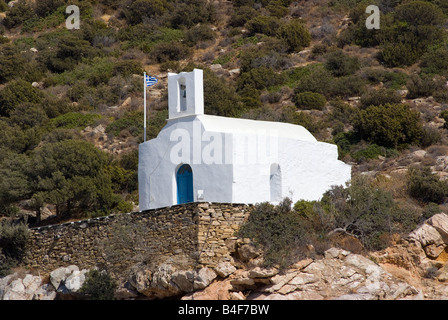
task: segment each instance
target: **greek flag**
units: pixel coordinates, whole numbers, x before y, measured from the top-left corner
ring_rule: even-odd
[[[153,77],[146,75],[146,86],[148,87],[154,85],[158,83],[158,81],[156,77]]]

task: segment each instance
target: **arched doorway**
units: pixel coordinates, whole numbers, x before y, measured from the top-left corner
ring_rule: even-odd
[[[176,175],[177,187],[177,199],[178,204],[193,202],[193,176],[191,167],[187,164],[183,164],[178,170]]]

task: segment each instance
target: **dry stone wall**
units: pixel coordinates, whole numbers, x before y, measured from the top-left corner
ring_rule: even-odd
[[[80,269],[98,267],[118,274],[139,263],[148,263],[157,264],[167,262],[180,264],[184,267],[198,268],[206,266],[212,267],[223,261],[230,261],[233,246],[236,240],[235,233],[248,216],[251,206],[240,204],[208,203],[191,203],[163,208],[123,214],[119,214],[56,225],[48,226],[32,229],[25,262],[26,266],[43,274],[47,274],[59,267],[76,264]]]

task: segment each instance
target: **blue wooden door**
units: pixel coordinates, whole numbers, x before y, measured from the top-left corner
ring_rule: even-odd
[[[177,182],[177,195],[178,204],[193,202],[193,177],[192,170],[190,166],[185,164],[178,169],[176,178]]]

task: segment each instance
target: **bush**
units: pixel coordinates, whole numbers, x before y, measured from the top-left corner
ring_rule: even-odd
[[[30,4],[25,0],[19,0],[9,11],[6,17],[4,18],[3,23],[7,28],[13,28],[19,26],[26,21],[32,19],[35,15],[34,11]]]
[[[34,10],[36,14],[40,17],[44,17],[51,14],[54,11],[65,4],[65,0],[40,0],[35,3],[35,7]]]
[[[266,266],[271,266],[279,264],[281,267],[285,267],[294,262],[294,251],[300,250],[300,246],[304,246],[307,236],[307,230],[304,218],[291,209],[291,200],[286,198],[277,206],[266,203],[256,204],[246,223],[242,225],[237,234],[241,237],[251,238],[255,244],[261,247],[264,251],[264,259],[263,264]]]
[[[45,144],[40,148],[35,150],[32,155],[32,161],[29,172],[29,176],[35,188],[33,197],[41,199],[43,203],[54,204],[58,218],[65,217],[81,216],[90,211],[99,211],[107,213],[118,203],[117,198],[113,193],[111,180],[105,169],[110,160],[109,155],[87,142],[78,140],[65,140],[60,142]]]
[[[360,240],[366,250],[381,250],[388,246],[390,237],[395,233],[405,234],[411,231],[410,228],[415,225],[420,217],[416,215],[410,214],[399,207],[393,200],[392,194],[376,186],[367,177],[361,176],[354,176],[347,187],[337,186],[332,188],[324,194],[321,201],[317,205],[315,209],[323,217],[322,222],[323,226],[327,231],[327,237],[335,233],[340,233],[354,237]]]
[[[26,61],[21,55],[19,51],[15,45],[8,44],[0,46],[0,83],[2,84],[15,78],[23,74],[25,70]]]
[[[424,148],[428,147],[437,143],[440,141],[442,136],[438,129],[428,125],[423,127],[422,136],[419,145]]]
[[[110,276],[107,272],[93,269],[86,274],[86,279],[81,288],[80,293],[84,294],[90,300],[115,300],[115,291],[117,288],[117,284]]]
[[[20,263],[25,256],[26,250],[27,245],[29,237],[29,230],[27,226],[22,223],[16,224],[11,222],[7,220],[5,220],[0,223],[0,274],[1,277],[8,275],[10,272],[10,268],[15,267]]]
[[[6,85],[0,92],[0,116],[9,116],[10,112],[14,110],[15,107],[21,103],[29,102],[32,103],[40,103],[43,98],[43,94],[39,90],[32,86],[29,82],[22,80],[13,80]]]
[[[86,114],[75,112],[70,112],[50,120],[50,126],[57,128],[73,129],[77,128],[78,129],[83,129],[88,126],[93,125],[101,116],[97,114]]]
[[[436,174],[432,173],[431,169],[428,167],[421,167],[411,166],[408,171],[408,179],[407,186],[409,195],[418,200],[428,203],[432,202],[439,204],[444,202],[444,200],[448,195],[448,186],[446,182],[439,179]]]
[[[387,104],[387,103],[394,104],[400,103],[402,99],[400,95],[395,91],[397,90],[389,89],[382,88],[377,90],[372,90],[362,95],[360,101],[362,109],[372,105],[377,106]]]
[[[211,5],[208,1],[204,0],[183,0],[174,2],[173,9],[170,14],[168,19],[172,27],[180,29],[183,27],[190,28],[197,24],[211,22],[213,17],[213,10]]]
[[[247,21],[248,21],[257,15],[257,11],[253,8],[248,6],[242,6],[240,7],[236,7],[230,17],[229,24],[230,26],[237,27],[243,27]]]
[[[248,31],[249,37],[258,34],[263,34],[269,36],[275,36],[280,26],[280,22],[278,18],[270,16],[256,16],[248,21],[245,25]]]
[[[312,109],[323,110],[324,107],[326,103],[326,99],[325,98],[322,94],[310,92],[304,92],[297,94],[295,97],[295,105],[300,109]]]
[[[328,98],[330,95],[329,90],[328,90],[332,82],[333,78],[330,72],[320,64],[316,64],[312,66],[305,69],[299,69],[300,72],[297,76],[296,86],[293,93],[297,94],[301,92],[316,92],[324,95]]]
[[[422,67],[422,72],[429,74],[438,74],[444,76],[448,76],[448,48],[444,46],[445,47],[438,48],[430,51],[423,55],[420,64],[421,69]]]
[[[444,87],[445,82],[444,78],[440,77],[433,77],[429,75],[423,74],[420,75],[414,74],[408,80],[406,85],[408,92],[407,98],[413,99],[419,97],[425,97],[433,95],[434,92],[441,90],[445,90]]]
[[[278,29],[277,33],[277,37],[281,39],[285,42],[289,52],[297,52],[310,45],[311,37],[309,32],[304,23],[296,19],[283,25]]]
[[[411,44],[403,43],[400,42],[396,43],[391,42],[383,45],[380,53],[380,57],[383,62],[389,67],[402,67],[409,66],[416,62],[419,58],[421,53],[417,51],[415,47]]]
[[[205,113],[220,116],[233,117],[237,116],[241,113],[243,106],[240,102],[234,88],[224,79],[217,76],[210,70],[206,69],[204,72],[204,103]]]
[[[175,41],[165,43],[163,42],[157,44],[152,48],[151,53],[152,58],[159,63],[170,61],[179,60],[185,59],[191,52],[189,48],[185,44]]]
[[[46,65],[49,70],[58,73],[73,69],[83,58],[91,58],[97,55],[98,49],[93,48],[88,41],[80,38],[73,34],[68,34],[68,35],[60,38],[55,51],[51,51],[43,50],[40,54],[40,58]]]
[[[330,71],[335,77],[350,75],[352,74],[360,68],[360,64],[357,57],[351,57],[346,54],[341,50],[337,50],[324,55],[325,61],[325,65],[326,69]]]
[[[397,20],[406,22],[410,25],[416,26],[421,25],[438,25],[443,23],[445,19],[442,10],[436,5],[427,1],[410,1],[412,2],[404,3],[397,7],[394,13],[394,16]]]
[[[185,36],[186,44],[190,46],[197,44],[199,42],[210,40],[213,40],[215,37],[215,33],[208,24],[200,24],[186,31]]]
[[[363,139],[381,146],[390,147],[394,148],[402,144],[413,144],[418,143],[422,135],[422,124],[419,113],[410,109],[410,107],[404,104],[386,104],[378,106],[372,106],[360,111],[354,116],[353,125],[355,132]]]
[[[170,7],[166,0],[136,0],[130,5],[129,9],[124,11],[124,14],[129,24],[137,24],[143,22],[147,22],[155,17],[160,16]]]
[[[254,68],[247,72],[241,74],[237,81],[237,91],[241,91],[245,86],[250,86],[258,90],[261,90],[266,88],[284,83],[286,79],[284,75],[276,73],[272,68],[262,66],[260,67]]]
[[[134,74],[138,74],[139,75],[143,74],[143,70],[141,62],[137,60],[123,60],[116,62],[114,67],[113,68],[112,72],[113,76],[120,75],[125,78],[130,76]]]

